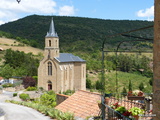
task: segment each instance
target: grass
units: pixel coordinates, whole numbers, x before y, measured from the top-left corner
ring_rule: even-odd
[[[144,92],[149,93],[152,91],[152,86],[150,86],[149,81],[151,79],[144,76],[137,74],[131,73],[121,72],[117,72],[117,76],[116,77],[116,72],[114,71],[112,72],[108,72],[110,73],[106,74],[106,86],[109,92],[110,91],[116,91],[116,79],[117,77],[118,85],[118,91],[121,92],[122,92],[123,87],[125,87],[128,91],[129,80],[131,80],[132,84],[132,89],[135,90],[139,90],[139,85],[142,81],[144,85]]]
[[[25,46],[20,46],[18,45],[23,44],[13,39],[5,38],[0,38],[0,47],[4,49],[5,50],[11,48],[13,50],[17,50],[22,51],[26,53],[32,52],[35,56],[36,55],[40,53],[43,53],[43,50],[36,48],[34,48],[29,46],[23,45]]]
[[[143,55],[150,58],[151,60],[153,57],[153,53],[142,53],[138,54],[140,53],[127,52],[122,52],[124,53],[120,52],[122,53],[118,53],[119,56],[119,54],[132,55],[138,55],[140,57]],[[109,53],[106,54],[108,55],[115,55],[117,53],[113,52],[109,52]]]

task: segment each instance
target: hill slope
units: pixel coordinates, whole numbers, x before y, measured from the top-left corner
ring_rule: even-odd
[[[101,48],[102,40],[106,40],[107,45],[107,49],[113,49],[113,46],[117,45],[116,43],[119,41],[125,40],[129,40],[129,38],[123,37],[122,36],[116,37],[108,38],[108,35],[112,35],[118,33],[124,32],[148,26],[153,25],[153,22],[143,21],[120,20],[109,20],[97,19],[87,18],[73,17],[57,16],[53,16],[55,25],[55,28],[59,36],[60,40],[60,44],[61,52],[63,52],[88,51],[86,52],[94,51]],[[51,20],[51,16],[44,16],[32,15],[27,17],[26,17],[13,22],[8,23],[0,26],[0,30],[6,32],[13,34],[16,38],[18,36],[27,39],[31,46],[42,48],[44,47],[44,38],[49,28],[49,25]],[[153,28],[152,28],[132,33],[129,34],[131,35],[142,36],[142,37],[153,38]]]
[[[0,38],[0,47],[4,49],[5,50],[11,48],[13,50],[17,50],[22,51],[26,53],[32,52],[35,56],[36,55],[40,53],[43,53],[43,50],[36,48],[32,48],[34,47],[27,46],[21,43],[16,41],[17,40],[5,38]]]

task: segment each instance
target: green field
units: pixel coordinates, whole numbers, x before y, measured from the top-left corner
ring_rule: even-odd
[[[121,72],[117,72],[117,76],[115,71],[111,72],[110,72],[105,75],[106,79],[106,87],[107,91],[116,91],[116,78],[118,82],[118,91],[121,92],[122,92],[123,87],[124,87],[128,90],[129,81],[130,79],[132,83],[132,87],[133,91],[135,90],[139,90],[139,84],[143,82],[144,86],[144,90],[143,91],[147,93],[150,93],[152,91],[152,87],[149,83],[149,80],[152,78],[148,78],[144,76],[137,74],[131,73]]]

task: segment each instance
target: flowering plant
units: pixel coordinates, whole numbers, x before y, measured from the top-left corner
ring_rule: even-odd
[[[129,112],[128,110],[126,111],[121,115],[129,117],[132,113],[133,112]]]
[[[128,96],[144,96],[144,93],[141,91],[132,93],[134,92],[130,91],[128,92]]]
[[[133,95],[132,91],[129,91],[128,94],[128,96],[133,96]]]
[[[119,107],[120,107],[119,103],[117,102],[113,104],[112,103],[111,108],[115,109]]]
[[[144,96],[144,93],[141,91],[139,91],[138,94],[138,96]]]

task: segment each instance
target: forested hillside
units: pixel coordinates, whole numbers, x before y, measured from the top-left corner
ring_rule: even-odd
[[[101,89],[100,79],[101,79],[97,73],[102,70],[102,56],[101,49],[103,41],[105,41],[105,50],[115,51],[116,48],[120,41],[126,40],[131,41],[122,44],[119,49],[134,51],[139,51],[135,54],[131,53],[125,54],[123,52],[118,54],[118,55],[114,52],[104,55],[104,67],[106,74],[106,82],[110,81],[114,82],[110,84],[107,84],[113,86],[107,88],[114,88],[107,91],[114,91],[115,81],[117,74],[114,74],[117,69],[119,77],[118,78],[120,85],[121,89],[130,80],[141,83],[143,81],[145,85],[145,91],[151,91],[151,87],[148,84],[152,85],[152,79],[153,74],[152,67],[152,53],[145,55],[141,51],[152,50],[152,40],[148,41],[132,42],[135,40],[143,40],[139,38],[153,39],[153,27],[130,33],[125,34],[131,36],[136,36],[136,38],[132,37],[116,36],[113,37],[115,34],[133,30],[146,27],[153,25],[153,22],[144,21],[118,20],[110,20],[96,19],[75,17],[53,16],[56,31],[60,39],[60,52],[70,52],[86,60],[87,64],[87,70],[96,75],[96,82],[93,81],[93,75],[89,76],[89,74],[87,74],[86,84],[87,88],[94,89]],[[32,15],[0,26],[0,37],[13,38],[23,44],[27,44],[35,47],[43,49],[44,47],[45,36],[49,29],[49,27],[52,16],[44,16]],[[4,63],[1,67],[0,75],[4,77],[15,76],[22,76],[26,75],[33,76],[37,76],[37,70],[40,58],[39,55],[35,56],[30,53],[25,55],[24,52],[17,51],[13,51],[10,49],[3,52],[2,53],[4,57]],[[134,89],[138,88],[139,84],[132,83],[135,85]],[[128,79],[125,75],[132,76]],[[16,59],[20,57],[24,59]],[[3,61],[1,57],[0,61]]]
[[[101,48],[102,42],[104,40],[106,40],[107,49],[113,49],[115,45],[116,46],[118,41],[129,40],[135,40],[135,37],[134,39],[128,38],[121,36],[109,38],[108,36],[118,33],[124,32],[148,26],[153,25],[153,22],[144,21],[118,20],[109,20],[97,19],[87,18],[73,17],[57,16],[53,16],[54,21],[56,30],[60,39],[60,44],[61,52],[74,52],[76,51],[91,52],[95,51]],[[2,37],[2,34],[6,34],[5,32],[9,33],[8,36],[12,38],[14,38],[22,42],[29,44],[34,47],[43,48],[44,46],[44,38],[49,28],[50,21],[52,16],[43,16],[33,15],[18,20],[13,22],[8,23],[0,26],[1,35]],[[128,35],[135,35],[141,37],[149,38],[153,38],[153,28],[143,30],[131,33]],[[124,45],[127,46],[128,44]]]

